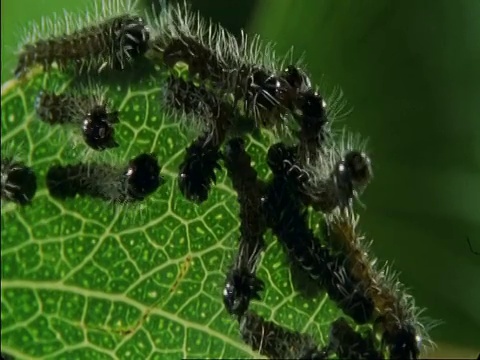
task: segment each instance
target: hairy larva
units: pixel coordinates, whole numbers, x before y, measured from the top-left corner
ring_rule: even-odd
[[[77,91],[70,91],[63,93],[58,93],[46,90],[41,91],[37,97],[35,103],[35,109],[37,114],[42,121],[52,125],[66,125],[72,127],[74,131],[81,131],[84,141],[90,148],[100,151],[111,148],[118,147],[118,143],[114,139],[115,132],[114,125],[119,122],[119,112],[111,109],[104,92],[97,88],[88,88]]]
[[[29,167],[25,165],[22,161],[16,160],[12,157],[2,157],[1,162],[1,197],[2,201],[13,202],[23,206],[31,203],[32,199],[33,199],[37,189],[37,178],[35,172]]]
[[[257,178],[257,174],[251,163],[251,159],[245,149],[245,142],[241,139],[235,138],[228,141],[225,148],[224,163],[234,188],[237,193],[238,202],[240,206],[240,235],[238,252],[234,263],[227,274],[225,286],[223,294],[225,307],[229,313],[235,315],[239,318],[247,311],[251,299],[260,299],[259,292],[263,290],[265,283],[256,277],[256,273],[259,257],[265,247],[264,236],[266,229],[266,222],[262,210],[261,200],[264,184]]]
[[[240,333],[245,343],[250,346],[253,350],[257,351],[262,355],[272,359],[327,359],[327,353],[322,349],[320,349],[313,337],[309,335],[287,329],[271,321],[268,321],[259,315],[250,310],[244,314],[240,321]]]
[[[417,308],[412,297],[406,293],[405,288],[398,282],[398,276],[390,271],[386,266],[380,269],[376,268],[376,260],[369,257],[369,245],[365,244],[364,237],[356,232],[358,217],[350,211],[336,211],[327,217],[327,226],[325,232],[325,237],[333,247],[342,252],[347,260],[352,273],[361,283],[365,293],[374,302],[374,309],[369,315],[369,321],[375,325],[375,329],[381,334],[383,343],[386,344],[391,359],[418,359],[421,344],[432,344],[428,336],[428,330],[435,326],[432,322],[427,328],[419,317],[423,310]]]
[[[109,164],[93,163],[81,163],[65,166],[55,165],[49,168],[46,179],[47,187],[52,197],[62,199],[73,198],[77,195],[98,198],[114,203],[129,203],[141,201],[156,191],[163,182],[163,178],[160,175],[160,166],[156,157],[152,154],[140,154],[134,158],[124,167],[116,167]]]
[[[137,15],[136,4],[131,1],[103,0],[100,5],[96,2],[93,14],[88,12],[80,18],[74,14],[65,12],[64,18],[55,15],[52,19],[43,18],[41,25],[34,23],[22,44],[18,56],[18,63],[14,72],[17,77],[21,77],[35,64],[41,65],[47,70],[55,63],[62,69],[71,69],[78,73],[87,72],[92,70],[100,72],[105,69],[123,69],[134,60],[146,52],[150,35],[148,27],[144,23],[143,18]]]
[[[366,296],[359,282],[346,266],[346,259],[340,254],[334,254],[314,236],[313,232],[308,228],[306,211],[301,203],[299,190],[302,182],[302,173],[300,168],[290,166],[295,160],[292,156],[296,153],[293,147],[288,147],[281,143],[270,146],[267,156],[267,162],[273,172],[274,176],[267,189],[264,201],[264,209],[267,215],[268,225],[286,250],[290,260],[300,266],[313,280],[317,281],[324,287],[328,294],[346,314],[350,316],[358,323],[365,323],[369,320],[369,316],[373,310],[373,304],[370,298]]]

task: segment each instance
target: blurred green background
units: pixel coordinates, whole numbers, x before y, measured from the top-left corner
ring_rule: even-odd
[[[373,250],[380,259],[394,262],[394,268],[402,272],[401,280],[411,288],[419,306],[428,308],[426,315],[446,322],[431,333],[439,348],[433,356],[474,357],[480,350],[480,257],[469,251],[467,236],[476,250],[480,252],[480,0],[371,1],[367,0],[291,0],[247,1],[191,0],[195,7],[236,33],[243,27],[261,34],[264,38],[277,42],[280,54],[294,44],[298,56],[303,53],[314,82],[324,81],[330,89],[337,84],[342,88],[349,105],[354,111],[343,124],[369,138],[369,148],[374,163],[375,178],[361,199],[368,208],[360,210],[362,217],[361,227],[374,241]],[[2,0],[2,83],[9,78],[15,62],[15,52],[26,23],[57,11],[82,9],[90,0]]]

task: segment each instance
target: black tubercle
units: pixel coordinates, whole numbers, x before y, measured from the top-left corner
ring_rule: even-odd
[[[37,190],[37,180],[35,172],[29,167],[27,167],[24,163],[16,161],[10,158],[2,158],[1,167],[1,196],[2,200],[14,202],[20,205],[25,205],[30,204]]]

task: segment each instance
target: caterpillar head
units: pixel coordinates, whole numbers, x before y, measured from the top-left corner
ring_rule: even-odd
[[[153,154],[141,154],[131,160],[125,174],[128,180],[128,189],[129,195],[136,199],[142,200],[147,196],[154,192],[161,185],[163,180],[160,174],[160,166],[156,158]]]
[[[268,74],[264,69],[256,69],[248,78],[247,83],[248,93],[247,97],[252,100],[253,106],[260,106],[271,112],[278,104],[277,95],[281,85],[279,79],[275,76]]]
[[[350,178],[355,189],[361,189],[366,186],[371,179],[373,174],[372,172],[371,161],[368,155],[364,152],[356,150],[353,150],[346,153],[343,160],[343,164],[338,166],[340,171],[348,171],[350,175]],[[343,170],[340,170],[341,166]]]
[[[27,205],[32,201],[37,189],[37,180],[34,171],[20,162],[16,162],[11,159],[2,159],[1,172],[1,191],[2,199],[6,198],[21,205]]]
[[[118,112],[116,111],[108,113],[105,105],[95,105],[86,115],[83,124],[83,133],[84,139],[88,146],[96,150],[104,150],[110,148],[118,147],[119,145],[114,139],[114,129],[113,124],[118,122]]]
[[[327,139],[326,146],[320,150],[314,160],[306,163],[305,168],[308,178],[308,182],[305,188],[305,192],[311,199],[312,204],[326,212],[331,212],[335,207],[345,208],[350,206],[354,198],[358,199],[359,194],[364,190],[373,177],[373,173],[370,158],[365,151],[365,142],[360,141],[359,137],[351,134],[346,134],[345,131],[339,140],[333,138]]]
[[[349,150],[336,165],[332,175],[337,189],[336,191],[339,202],[338,204],[342,209],[348,206],[356,195],[364,189],[372,178],[371,160],[364,152],[356,150]]]
[[[288,65],[283,71],[282,77],[288,83],[290,87],[300,92],[305,92],[311,88],[311,82],[309,77],[304,72],[294,65]]]
[[[297,105],[298,111],[296,111],[297,119],[299,121],[300,125],[305,132],[316,134],[320,133],[327,122],[326,111],[326,104],[322,97],[315,90],[310,89],[300,94]]]
[[[230,314],[241,317],[247,310],[252,299],[260,299],[259,293],[264,290],[264,285],[263,281],[257,278],[254,273],[249,272],[246,268],[242,267],[243,268],[234,268],[228,273],[223,293],[223,298],[225,307]]]

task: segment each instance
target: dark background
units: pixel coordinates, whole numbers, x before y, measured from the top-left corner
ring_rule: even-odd
[[[373,249],[379,258],[394,263],[394,268],[402,272],[401,280],[411,288],[419,306],[428,308],[426,315],[446,322],[431,333],[439,348],[433,356],[475,357],[480,350],[480,256],[471,252],[467,242],[468,236],[475,251],[480,251],[480,0],[408,0],[404,1],[358,0],[282,0],[248,1],[192,0],[193,6],[236,33],[244,26],[277,43],[280,54],[294,44],[298,56],[304,52],[314,82],[324,81],[330,87],[340,85],[353,112],[343,124],[369,138],[369,145],[375,173],[374,180],[361,199],[368,208],[360,211],[362,215],[361,227],[374,241]],[[26,21],[40,18],[64,7],[72,10],[80,8],[89,1],[39,0],[4,0],[2,5],[2,82],[9,78],[15,59],[16,42]]]

